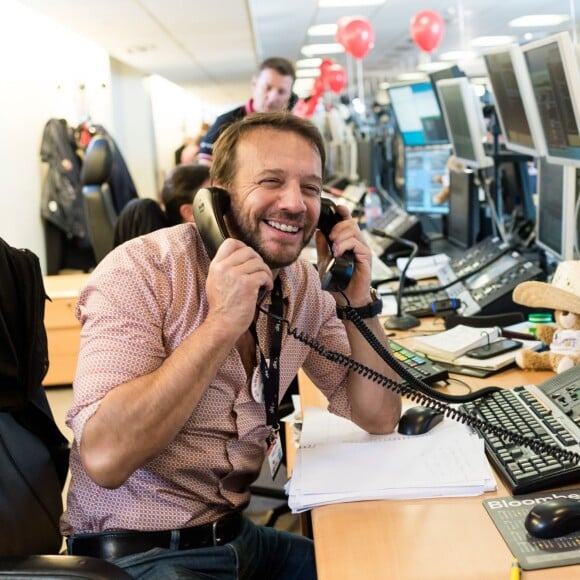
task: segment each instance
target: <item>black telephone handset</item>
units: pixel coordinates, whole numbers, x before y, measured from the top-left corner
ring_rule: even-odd
[[[230,208],[230,196],[224,189],[216,187],[209,187],[198,190],[193,200],[193,211],[196,224],[210,258],[214,258],[220,245],[230,235],[225,224],[224,215]],[[354,264],[354,258],[352,252],[346,252],[342,257],[332,257],[327,265],[321,270],[320,275],[322,288],[329,291],[340,291],[346,288],[352,275]],[[343,218],[337,213],[335,204],[327,198],[322,198],[321,211],[318,226],[330,244],[329,235],[334,225]]]

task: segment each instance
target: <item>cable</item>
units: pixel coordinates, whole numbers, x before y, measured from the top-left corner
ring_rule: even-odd
[[[496,387],[489,387],[464,395],[453,395],[436,391],[425,383],[415,378],[389,351],[376,337],[358,314],[355,309],[347,306],[345,310],[347,318],[354,323],[356,327],[375,352],[408,383],[399,383],[344,354],[329,350],[312,337],[292,327],[287,319],[272,314],[261,307],[258,307],[261,312],[285,325],[288,334],[328,360],[344,367],[398,394],[408,397],[411,401],[434,409],[449,418],[483,432],[508,439],[517,445],[524,446],[539,454],[549,454],[560,460],[564,460],[580,462],[580,454],[546,443],[539,439],[531,439],[500,426],[491,424],[458,408],[452,407],[448,403],[457,403],[470,402],[503,389]]]

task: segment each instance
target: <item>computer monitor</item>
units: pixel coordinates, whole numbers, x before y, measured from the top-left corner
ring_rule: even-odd
[[[440,108],[442,111],[442,107],[437,89],[436,84],[439,80],[462,77],[467,75],[456,65],[452,65],[452,66],[442,69],[430,72],[428,75],[433,88],[434,93]]]
[[[449,143],[441,111],[431,83],[425,82],[411,83],[391,86],[388,90],[392,110],[405,146],[421,146],[443,144]]]
[[[574,45],[568,32],[562,32],[522,46],[524,56],[529,75],[536,104],[538,108],[546,144],[548,162],[580,167],[580,79],[578,49]]]
[[[439,215],[447,214],[449,210],[448,202],[440,204],[433,203],[435,195],[440,192],[442,185],[441,179],[447,172],[446,164],[452,149],[448,146],[443,146],[420,148],[405,148],[405,191],[404,198],[406,211],[415,214],[420,213],[424,214]]]
[[[537,185],[538,203],[536,215],[536,245],[545,250],[550,256],[559,261],[573,259],[577,225],[575,211],[575,205],[577,194],[577,170],[573,167],[550,163],[546,158],[539,158],[538,163],[538,172]]]
[[[482,109],[478,102],[474,91],[466,76],[452,79],[444,79],[437,82],[437,88],[442,105],[445,123],[450,140],[453,146],[453,153],[458,160],[473,169],[479,169],[491,166],[494,160],[486,156],[483,141],[485,136],[483,114]]]
[[[506,147],[513,151],[536,157],[546,156],[546,145],[539,114],[523,54],[519,45],[514,45],[495,49],[483,55],[484,60],[493,93],[495,108]]]
[[[460,171],[451,170],[449,184],[449,214],[447,220],[447,239],[456,246],[466,249],[474,245],[478,237],[480,226],[480,208],[478,192],[478,188],[475,182],[475,173],[471,170],[467,169]]]

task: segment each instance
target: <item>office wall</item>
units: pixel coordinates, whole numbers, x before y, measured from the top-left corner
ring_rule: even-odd
[[[0,87],[0,237],[13,246],[27,248],[39,256],[43,270],[46,271],[46,252],[43,225],[40,216],[41,189],[46,165],[41,162],[39,153],[44,126],[50,118],[63,118],[73,127],[88,119],[105,127],[115,140],[121,151],[141,197],[156,197],[160,179],[173,165],[173,153],[185,136],[207,116],[207,111],[193,95],[174,85],[170,90],[156,90],[152,99],[150,77],[112,58],[103,48],[55,22],[12,0],[1,0],[0,5],[0,52],[2,59]],[[166,87],[168,82],[155,81],[153,85]]]

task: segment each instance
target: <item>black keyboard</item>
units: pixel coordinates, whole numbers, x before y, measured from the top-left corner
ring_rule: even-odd
[[[562,402],[566,396],[571,403],[565,411],[556,405],[551,411],[551,400],[539,400],[531,389],[523,386],[517,387],[512,390],[503,390],[462,406],[463,410],[494,425],[500,426],[528,438],[532,438],[563,449],[580,453],[580,418],[570,412],[580,397],[577,383],[569,385],[555,396],[554,401]],[[538,453],[525,446],[516,444],[499,436],[482,432],[488,457],[513,494],[524,494],[580,482],[580,462],[572,459],[558,459],[549,453]]]
[[[446,380],[448,377],[448,371],[440,366],[436,363],[401,345],[389,339],[389,344],[395,358],[406,367],[406,368],[413,376],[430,385],[437,382]]]

